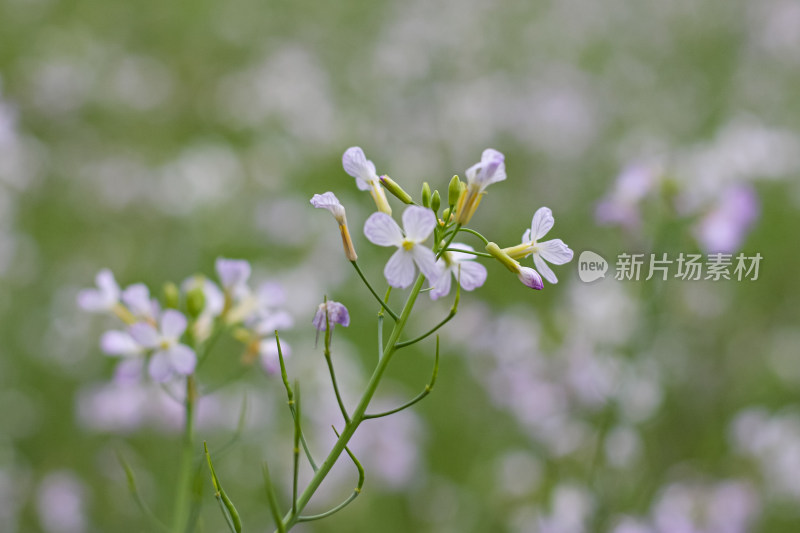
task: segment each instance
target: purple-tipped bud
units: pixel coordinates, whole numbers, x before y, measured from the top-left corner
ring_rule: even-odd
[[[527,267],[521,267],[517,275],[520,281],[526,286],[536,290],[543,290],[543,281],[540,275],[533,268]]]
[[[332,326],[338,324],[344,327],[348,327],[350,322],[349,312],[343,304],[333,301],[328,301],[319,305],[312,322],[315,328],[319,331],[325,331],[327,322]]]

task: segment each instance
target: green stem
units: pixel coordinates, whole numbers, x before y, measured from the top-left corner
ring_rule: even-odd
[[[445,251],[452,252],[456,252],[470,254],[482,257],[493,258],[492,255],[484,252],[480,252],[455,248],[446,248]]]
[[[483,235],[476,231],[469,228],[463,227],[460,230],[474,235],[481,239],[485,245],[489,244],[488,238],[487,240]]]
[[[351,417],[350,423],[346,424],[340,437],[305,489],[297,500],[297,512],[288,512],[282,521],[287,531],[299,520],[299,514],[304,509],[343,451],[363,419],[367,408],[374,395],[393,354],[397,349],[395,345],[407,322],[424,281],[424,275],[419,275],[410,293],[399,318],[393,328],[381,358],[372,375],[362,396]]]
[[[330,348],[332,332],[327,307],[327,297],[326,300],[326,313],[325,311],[326,326],[324,340],[324,355],[326,360],[337,401],[346,424],[350,422],[350,419],[340,393],[332,360]]]
[[[197,392],[193,374],[186,377],[185,418],[183,438],[179,466],[177,489],[174,510],[173,533],[185,533],[187,528],[190,516],[190,500],[192,485],[193,464],[194,414],[194,408],[197,397]]]
[[[356,261],[351,261],[358,274],[364,283],[375,298],[391,317],[397,322],[398,320],[398,316],[380,297],[375,291],[371,285],[368,281],[358,265]]]
[[[442,256],[444,252],[450,245],[461,228],[461,224],[456,224],[452,232],[449,236],[448,239],[438,252],[435,259],[439,259]]]

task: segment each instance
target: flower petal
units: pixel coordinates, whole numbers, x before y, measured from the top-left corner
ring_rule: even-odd
[[[146,317],[152,316],[153,306],[151,301],[148,287],[142,283],[137,283],[126,288],[123,292],[121,298],[123,302],[135,316]]]
[[[384,274],[390,286],[397,288],[406,288],[413,283],[415,275],[414,259],[411,253],[400,247],[391,257],[384,268]]]
[[[542,258],[538,252],[533,255],[533,260],[536,267],[541,274],[548,282],[552,284],[557,284],[558,280],[556,276],[547,264]]]
[[[183,314],[176,310],[172,309],[167,309],[162,315],[160,322],[161,330],[162,335],[167,339],[176,340],[181,336],[186,329],[187,325],[187,320]]]
[[[224,288],[228,290],[238,287],[245,284],[249,278],[251,273],[251,265],[245,260],[238,260],[228,259],[220,257],[216,261],[215,266],[220,280]]]
[[[543,284],[541,276],[533,269],[529,267],[521,267],[518,276],[519,280],[525,285],[536,290],[543,290]]]
[[[382,246],[401,246],[403,241],[403,235],[400,228],[391,216],[381,212],[375,212],[366,221],[364,227],[364,233],[368,240],[373,243]]]
[[[331,192],[327,192],[323,194],[315,194],[309,202],[316,208],[322,208],[328,210],[336,219],[340,224],[344,223],[345,212],[344,208],[335,195]]]
[[[531,228],[532,240],[537,241],[546,234],[554,226],[554,219],[552,215],[552,211],[546,207],[540,207],[535,213],[532,219]]]
[[[109,301],[102,292],[96,289],[85,289],[80,291],[77,296],[77,305],[83,310],[89,312],[97,312],[108,311],[113,306],[113,302],[109,306]]]
[[[173,370],[182,375],[188,375],[193,373],[197,362],[195,351],[183,344],[176,344],[167,351],[169,362]]]
[[[344,327],[348,327],[350,323],[350,317],[347,308],[341,303],[333,301],[329,301],[327,304],[328,308],[328,319],[330,323],[338,324]]]
[[[118,299],[120,292],[120,288],[116,281],[112,272],[108,269],[103,269],[96,276],[96,282],[97,286],[106,297],[115,301]]]
[[[458,277],[461,287],[465,290],[470,291],[483,285],[487,277],[487,270],[483,265],[474,261],[465,261],[459,263],[452,273]]]
[[[421,245],[414,245],[411,251],[414,261],[428,280],[431,285],[435,285],[442,272],[437,268],[435,255],[432,250]]]
[[[344,152],[342,160],[343,166],[346,173],[356,178],[359,189],[364,190],[368,189],[368,182],[372,182],[378,179],[375,167],[371,161],[367,159],[363,151],[360,147],[351,147]],[[358,183],[358,179],[365,183]]]
[[[443,272],[441,272],[435,284],[430,292],[430,296],[432,300],[436,300],[440,298],[448,295],[451,289],[452,278],[451,273],[449,268],[445,268]]]
[[[148,372],[153,381],[161,383],[168,381],[173,376],[173,370],[171,366],[167,352],[163,351],[159,351],[154,353],[149,362],[148,368]]]
[[[420,242],[425,240],[433,231],[436,226],[436,217],[431,209],[419,206],[408,206],[405,210],[402,216],[403,224],[407,240],[415,242]]]
[[[573,251],[560,239],[555,239],[536,244],[542,258],[551,263],[557,265],[562,265],[572,260],[573,256]]]
[[[522,244],[526,244],[532,242],[531,235],[531,229],[529,228],[527,229],[526,229],[522,237],[521,242]]]
[[[142,346],[137,343],[129,333],[117,330],[111,330],[104,333],[101,338],[100,343],[101,350],[108,355],[125,356],[130,356],[138,354],[143,351]]]
[[[150,348],[150,349],[158,347],[160,343],[160,337],[158,332],[154,326],[146,322],[139,322],[130,326],[128,330],[131,337],[140,345],[145,348]]]
[[[500,151],[489,148],[483,151],[481,159],[481,181],[484,187],[494,183],[505,180],[507,176],[506,175],[504,160],[504,156]]]

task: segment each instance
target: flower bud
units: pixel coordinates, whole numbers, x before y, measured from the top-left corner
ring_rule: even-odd
[[[441,221],[443,224],[447,224],[449,221],[451,214],[449,206],[447,209],[446,207],[442,214]]]
[[[379,179],[382,185],[392,194],[404,203],[407,204],[412,204],[413,200],[411,196],[398,184],[387,175],[382,175]]]
[[[437,189],[433,194],[431,198],[431,208],[434,212],[434,213],[438,212],[441,203],[440,196],[440,195]]]
[[[167,308],[177,309],[180,304],[180,292],[176,284],[172,282],[166,282],[163,287],[163,291],[165,306]]]
[[[193,318],[197,318],[202,312],[205,307],[205,295],[202,286],[197,286],[189,291],[186,298],[187,314]]]
[[[461,189],[462,185],[458,176],[454,175],[449,184],[448,191],[448,206],[455,206],[461,193]]]
[[[520,271],[520,264],[501,249],[499,247],[496,243],[490,242],[484,249],[511,271],[517,275]]]
[[[424,207],[431,208],[431,190],[429,184],[426,182],[424,182],[422,188],[422,203]]]

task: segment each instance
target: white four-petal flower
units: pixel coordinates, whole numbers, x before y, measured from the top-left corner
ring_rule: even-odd
[[[470,167],[466,172],[467,183],[459,198],[457,206],[457,222],[461,224],[468,223],[477,208],[485,188],[489,185],[506,179],[506,174],[503,154],[496,150],[489,148],[483,151],[481,161]]]
[[[179,342],[180,338],[186,329],[187,325],[187,320],[183,314],[173,309],[166,309],[161,316],[159,329],[146,322],[140,322],[132,325],[129,329],[130,336],[142,347],[155,350],[149,362],[148,371],[153,380],[159,382],[165,382],[176,374],[188,375],[193,373],[196,363],[196,355],[193,349]]]
[[[511,257],[517,259],[525,257],[532,254],[534,263],[537,269],[546,280],[553,284],[558,282],[557,278],[546,262],[559,265],[569,262],[573,257],[573,251],[560,239],[538,242],[541,238],[547,234],[554,224],[554,219],[551,210],[545,206],[536,211],[532,219],[531,228],[525,231],[520,245],[505,250]]]
[[[406,288],[413,283],[416,270],[415,263],[433,286],[437,282],[438,274],[435,256],[432,250],[421,244],[433,231],[436,225],[436,217],[430,209],[418,206],[408,206],[402,216],[405,233],[388,214],[377,212],[370,216],[365,223],[364,230],[365,235],[372,243],[382,246],[396,246],[398,249],[387,262],[384,274],[390,286],[398,288]]]
[[[440,271],[438,280],[430,292],[430,297],[435,300],[449,294],[451,287],[451,272],[464,290],[470,291],[483,285],[487,276],[487,271],[484,266],[474,261],[475,256],[468,253],[447,251],[442,256],[436,263]],[[468,251],[474,251],[473,247],[460,243],[451,243],[448,247]]]
[[[97,288],[81,290],[78,294],[77,299],[78,304],[83,310],[93,312],[112,312],[119,302],[121,292],[112,272],[107,269],[103,269],[97,274],[95,279]]]

